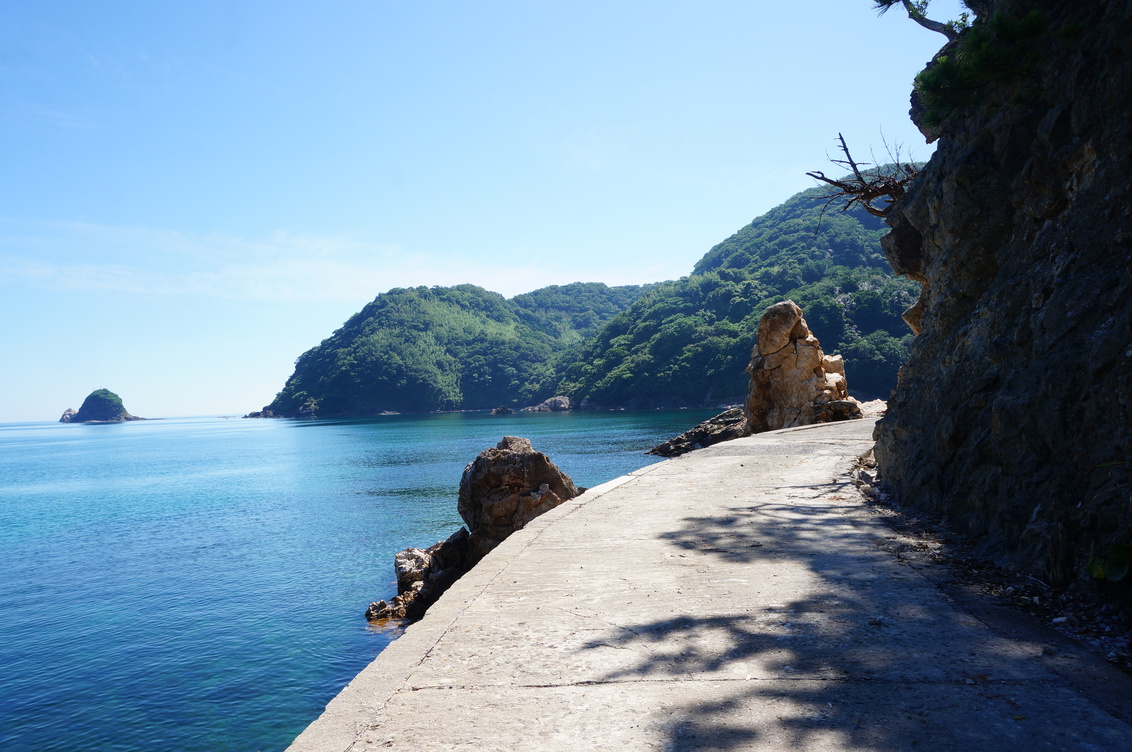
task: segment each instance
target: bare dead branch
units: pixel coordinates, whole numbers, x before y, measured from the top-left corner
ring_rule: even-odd
[[[838,139],[845,159],[830,159],[833,163],[851,171],[852,179],[834,179],[827,176],[821,170],[805,173],[810,177],[836,189],[815,198],[827,201],[822,214],[829,205],[843,201],[841,211],[847,211],[856,204],[873,216],[885,218],[894,203],[904,195],[907,186],[915,177],[918,171],[914,165],[900,161],[898,152],[892,165],[882,173],[880,169],[864,170],[863,167],[872,167],[871,163],[859,163],[852,156],[843,137],[839,132]]]

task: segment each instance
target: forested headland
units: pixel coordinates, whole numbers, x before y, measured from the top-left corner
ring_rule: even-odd
[[[893,277],[878,243],[886,229],[880,220],[860,211],[824,210],[820,188],[799,193],[711,249],[685,278],[651,285],[612,287],[599,283],[579,283],[544,288],[508,299],[477,286],[399,288],[380,294],[327,339],[298,358],[293,375],[266,410],[275,415],[365,416],[383,413],[524,406],[560,393],[593,407],[650,407],[711,406],[739,401],[746,388],[745,368],[763,310],[786,297],[798,302],[825,351],[845,356],[850,390],[858,395],[887,397],[912,336],[899,314],[916,300],[917,283]]]

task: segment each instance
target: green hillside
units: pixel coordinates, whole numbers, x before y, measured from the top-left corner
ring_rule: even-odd
[[[695,265],[692,275],[673,282],[612,288],[596,282],[547,287],[509,299],[474,285],[389,290],[377,297],[326,340],[302,355],[282,391],[266,409],[277,415],[363,416],[389,411],[408,412],[529,405],[556,393],[601,406],[651,407],[711,405],[739,401],[747,388],[744,370],[765,308],[788,297],[799,304],[826,351],[845,355],[850,390],[857,395],[888,397],[911,336],[899,314],[915,300],[917,284],[892,276],[878,244],[885,226],[864,212],[823,212],[818,188],[794,196],[713,248]]]
[[[474,285],[389,290],[376,298],[319,345],[299,356],[293,375],[266,410],[284,416],[313,413],[326,416],[371,415],[386,411],[415,412],[443,409],[469,409],[528,404],[548,395],[556,380],[555,361],[572,346],[580,344],[617,313],[625,309],[648,288],[644,286],[610,287],[596,282],[547,287],[509,300]]]
[[[603,406],[652,407],[685,405],[696,406],[738,401],[746,390],[745,370],[763,310],[770,305],[789,297],[801,306],[809,324],[827,352],[844,354],[851,392],[885,398],[895,384],[896,371],[905,358],[911,335],[899,314],[916,300],[917,284],[892,276],[878,243],[886,229],[880,220],[860,211],[822,213],[822,202],[814,200],[822,188],[799,193],[710,250],[696,265],[691,276],[656,287],[615,318],[565,364],[557,391]]]

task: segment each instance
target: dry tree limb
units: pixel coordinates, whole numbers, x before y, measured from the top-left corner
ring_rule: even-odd
[[[913,164],[900,162],[898,152],[895,156],[894,163],[883,173],[879,169],[865,170],[861,168],[872,166],[868,163],[859,163],[853,159],[842,135],[838,133],[840,148],[846,158],[842,160],[830,159],[833,163],[851,171],[853,179],[837,180],[828,177],[821,171],[807,172],[808,176],[836,188],[831,192],[815,198],[826,201],[826,207],[839,201],[844,201],[841,211],[846,211],[857,204],[872,216],[885,217],[894,203],[904,195],[907,186],[919,172]],[[884,199],[883,205],[874,204]]]

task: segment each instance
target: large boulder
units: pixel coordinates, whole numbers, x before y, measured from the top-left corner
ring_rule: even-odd
[[[824,354],[817,339],[808,328],[801,309],[792,301],[787,300],[768,307],[760,322],[758,336],[747,371],[751,378],[745,410],[750,432],[755,433],[796,426],[862,417],[857,401],[848,395],[844,365],[841,356]]]
[[[550,461],[545,454],[533,450],[530,441],[524,438],[505,436],[497,446],[483,451],[465,468],[459,488],[458,511],[470,530],[469,553],[474,563],[515,531],[521,529],[531,520],[580,493],[571,478]]]
[[[365,617],[371,621],[389,619],[418,619],[450,586],[504,539],[536,517],[582,491],[542,453],[534,451],[528,439],[505,436],[498,445],[482,452],[466,467],[460,484],[458,510],[468,526],[459,530],[447,539],[426,549],[410,548],[396,554],[394,563],[399,594],[389,601],[381,600],[370,604]]]

